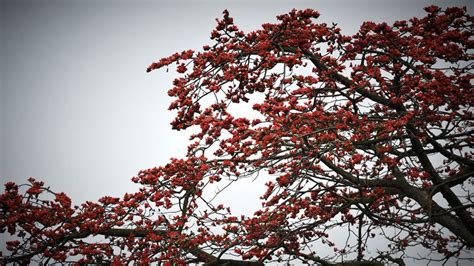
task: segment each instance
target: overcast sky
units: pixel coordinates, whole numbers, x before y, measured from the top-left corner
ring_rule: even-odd
[[[337,23],[345,33],[354,33],[362,21],[389,22],[423,15],[423,7],[433,3],[442,6],[468,6],[468,10],[473,13],[469,1],[292,1],[221,1],[71,1],[1,0],[0,97],[0,182],[14,181],[21,183],[31,176],[43,180],[56,191],[63,191],[70,195],[76,204],[105,195],[119,196],[136,189],[129,179],[140,170],[164,164],[171,157],[180,157],[185,154],[188,133],[172,131],[169,123],[174,115],[167,110],[170,100],[166,93],[174,74],[161,71],[146,73],[145,69],[152,62],[160,58],[185,49],[198,49],[209,42],[210,33],[224,9],[228,9],[238,25],[245,31],[259,28],[262,23],[275,21],[275,16],[287,12],[293,8],[313,8],[321,12],[321,21]],[[229,191],[229,204],[242,212],[252,209],[247,201],[242,200],[242,190]],[[256,200],[265,189],[257,184],[247,187],[245,199]]]

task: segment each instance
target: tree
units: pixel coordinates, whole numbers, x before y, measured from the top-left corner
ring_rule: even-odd
[[[393,24],[365,22],[354,36],[343,35],[337,26],[315,22],[319,15],[315,10],[294,10],[278,17],[278,23],[262,25],[262,29],[244,34],[233,22],[227,10],[211,35],[212,45],[204,46],[202,52],[186,51],[174,54],[150,65],[147,71],[175,67],[179,74],[168,93],[174,100],[169,109],[178,111],[172,125],[175,130],[195,129],[186,158],[172,159],[167,165],[142,171],[131,180],[142,185],[140,191],[118,198],[106,197],[74,207],[66,194],[53,192],[41,182],[29,178],[29,184],[19,185],[9,182],[0,198],[0,231],[14,236],[7,244],[9,254],[2,254],[2,262],[26,263],[34,259],[44,262],[77,260],[82,263],[206,263],[210,265],[241,263],[258,264],[273,261],[300,261],[326,265],[342,260],[393,262],[403,265],[410,247],[422,247],[428,252],[438,253],[442,262],[460,256],[474,245],[474,230],[472,188],[474,171],[473,148],[473,54],[474,42],[472,35],[473,17],[467,14],[465,8],[441,8],[429,6],[426,17],[397,22]],[[215,185],[231,185],[242,179],[259,175],[268,180],[260,209],[250,216],[234,216],[227,207],[213,200]],[[342,227],[347,231],[345,243],[337,243],[331,235]],[[319,251],[322,246],[332,247],[333,255],[323,257]],[[375,241],[383,241],[384,245],[372,247]]]

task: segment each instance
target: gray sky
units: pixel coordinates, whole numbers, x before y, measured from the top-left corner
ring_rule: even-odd
[[[435,3],[441,6],[464,5],[472,12],[469,1],[289,1],[117,1],[1,0],[0,71],[0,179],[2,184],[8,181],[23,182],[30,176],[43,180],[56,191],[63,191],[70,195],[75,203],[96,199],[104,195],[120,196],[135,188],[129,179],[141,170],[166,163],[170,157],[180,157],[185,154],[188,133],[172,131],[169,124],[174,114],[166,110],[171,100],[166,94],[174,74],[157,71],[148,74],[144,71],[150,63],[160,58],[185,49],[198,49],[207,44],[216,19],[227,8],[239,26],[246,31],[259,28],[262,23],[275,21],[275,16],[287,12],[293,8],[314,8],[321,12],[321,21],[338,23],[344,33],[354,33],[362,21],[388,22],[423,15],[422,7]],[[228,191],[228,203],[238,211],[245,212],[264,190],[263,185],[246,186],[244,201],[240,189]]]

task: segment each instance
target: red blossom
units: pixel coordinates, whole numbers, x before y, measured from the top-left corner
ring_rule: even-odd
[[[107,196],[75,206],[65,193],[55,193],[33,178],[21,186],[8,182],[0,199],[0,231],[14,236],[16,240],[5,243],[10,253],[1,255],[2,263],[15,262],[23,265],[33,259],[63,262],[78,258],[78,263],[182,265],[192,263],[223,263],[228,255],[238,255],[243,260],[329,264],[337,258],[394,262],[413,245],[437,253],[448,261],[474,246],[474,232],[470,198],[473,182],[473,105],[472,18],[464,8],[441,8],[429,5],[426,17],[388,23],[364,22],[356,34],[346,37],[337,26],[318,22],[319,13],[313,9],[295,10],[277,17],[278,22],[264,24],[261,29],[247,33],[241,32],[226,9],[211,34],[212,43],[197,52],[189,50],[160,59],[147,68],[147,72],[162,68],[176,69],[177,76],[167,93],[174,100],[168,108],[177,112],[171,127],[177,130],[194,128],[185,158],[172,158],[168,164],[139,172],[132,180],[140,185],[138,191],[116,198]],[[250,178],[267,180],[260,207],[251,215],[234,216],[220,196],[235,183]],[[320,244],[329,247],[335,253],[322,259]],[[341,226],[347,233],[343,247],[333,237],[341,235]],[[387,248],[367,245],[379,240],[389,243]],[[104,239],[93,241],[94,235],[103,235]]]

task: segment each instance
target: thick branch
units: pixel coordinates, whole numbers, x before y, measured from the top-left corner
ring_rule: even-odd
[[[463,205],[460,200],[450,188],[447,184],[443,184],[443,179],[439,175],[433,166],[430,160],[424,151],[420,140],[415,136],[419,134],[417,129],[410,123],[408,123],[407,128],[410,132],[410,140],[413,148],[419,160],[425,171],[429,173],[432,180],[434,184],[439,186],[439,189],[444,198],[448,201],[449,205],[454,208],[461,206]],[[455,210],[456,215],[460,218],[463,224],[469,229],[470,234],[474,239],[474,220],[471,214],[466,210],[462,208],[459,208]],[[474,242],[469,245],[474,246]]]

